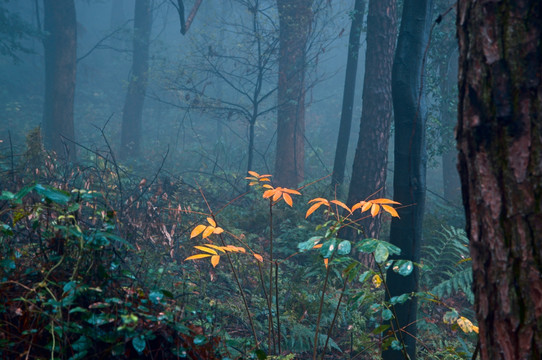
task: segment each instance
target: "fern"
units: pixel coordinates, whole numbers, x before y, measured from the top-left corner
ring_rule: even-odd
[[[453,227],[443,227],[442,231],[437,233],[439,236],[434,237],[429,244],[422,247],[422,258],[424,262],[424,269],[421,274],[422,278],[422,283],[434,294],[440,297],[445,296],[451,296],[460,291],[464,292],[469,302],[473,304],[474,296],[471,289],[472,279],[472,270],[469,262],[464,260],[469,258],[468,243],[468,239],[464,230]]]

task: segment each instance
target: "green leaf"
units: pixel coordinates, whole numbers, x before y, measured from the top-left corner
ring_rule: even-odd
[[[380,334],[385,331],[389,328],[390,328],[390,325],[388,324],[383,324],[379,326],[378,327],[371,331],[371,333],[376,335]]]
[[[367,238],[367,239],[362,240],[361,244],[360,249],[361,252],[370,253],[374,252],[376,249],[380,241],[376,239]]]
[[[403,294],[399,296],[395,296],[390,299],[390,303],[393,305],[397,304],[401,304],[405,302],[410,298],[409,294]]]
[[[74,212],[75,212],[80,209],[80,204],[78,203],[73,203],[68,206],[68,211],[69,213]]]
[[[393,340],[391,344],[391,348],[394,350],[402,351],[403,347],[402,343],[397,340]]]
[[[337,249],[337,240],[336,238],[332,238],[328,240],[327,240],[320,249],[320,254],[325,258],[330,258],[335,250]]]
[[[366,281],[371,278],[371,277],[373,273],[372,271],[366,271],[360,275],[359,280],[362,283]]]
[[[155,304],[159,304],[163,298],[164,296],[164,294],[160,291],[153,291],[149,294],[149,298],[151,302]]]
[[[374,254],[376,263],[382,263],[387,260],[389,256],[389,252],[388,247],[384,245],[381,243],[379,243],[376,248]]]
[[[337,251],[339,255],[345,255],[350,253],[351,249],[351,245],[350,241],[346,240],[342,241],[341,241],[338,246]]]
[[[72,349],[77,352],[81,352],[88,349],[92,343],[87,337],[83,335],[76,341],[72,344]]]
[[[382,319],[388,321],[386,320],[390,320],[393,316],[392,310],[386,309],[382,311]]]
[[[63,205],[67,203],[70,199],[70,194],[61,190],[39,184],[38,183],[35,187],[36,192],[41,195],[50,200],[51,202]]]
[[[207,337],[203,335],[198,335],[196,336],[195,336],[193,341],[195,345],[200,346],[206,344],[208,341]]]
[[[134,348],[138,353],[142,353],[144,350],[146,346],[146,342],[143,336],[137,336],[132,339],[132,344]]]
[[[313,237],[311,237],[311,238],[304,242],[298,243],[298,249],[301,251],[307,251],[313,249],[316,244],[321,240],[321,237],[317,236]]]
[[[412,272],[414,268],[412,261],[408,260],[399,260],[394,263],[393,268],[392,268],[394,272],[398,273],[403,276],[407,276],[412,273]]]
[[[258,349],[254,352],[258,360],[265,360],[267,359],[267,355],[264,350]]]

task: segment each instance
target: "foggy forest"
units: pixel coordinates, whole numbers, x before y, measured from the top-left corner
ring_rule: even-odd
[[[533,0],[0,0],[0,359],[225,359],[542,360],[542,1]]]

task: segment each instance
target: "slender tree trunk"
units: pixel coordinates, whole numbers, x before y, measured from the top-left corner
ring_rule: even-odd
[[[121,156],[124,158],[134,157],[140,154],[140,150],[142,123],[142,114],[147,84],[148,74],[149,45],[152,23],[152,12],[150,0],[135,0],[135,7],[134,31],[133,48],[133,58],[131,75],[123,111],[122,127],[121,134]]]
[[[349,39],[345,77],[345,82],[343,94],[343,99],[340,123],[332,177],[332,184],[339,189],[343,182],[350,135],[357,74],[357,70],[359,59],[359,48],[365,8],[365,0],[355,0],[355,4],[353,13]]]
[[[76,156],[74,142],[74,101],[76,78],[76,16],[74,0],[44,0],[44,28],[47,34],[44,40],[45,58],[45,99],[43,119],[45,145],[63,159],[73,161]]]
[[[362,115],[360,121],[360,131],[353,165],[352,176],[349,188],[348,204],[353,204],[365,199],[378,190],[382,190],[379,194],[385,194],[384,190],[387,176],[387,165],[389,138],[392,113],[392,95],[391,88],[393,59],[397,35],[397,27],[396,0],[370,0],[367,24],[367,39],[366,68],[364,78]],[[379,236],[380,228],[380,218],[375,219],[369,219],[359,224],[365,228],[366,236],[375,238]]]
[[[400,219],[394,217],[391,225],[390,242],[403,250],[399,258],[419,262],[426,187],[425,120],[426,111],[424,98],[420,88],[423,54],[427,43],[430,17],[432,6],[432,0],[405,0],[392,76],[392,87],[394,110],[395,137],[394,168],[394,194],[393,199],[407,206],[399,210]],[[416,335],[417,301],[413,298],[405,303],[395,305],[399,329],[394,319],[391,323],[393,328],[403,340],[410,359],[416,359]],[[386,298],[417,291],[418,285],[418,271],[416,267],[411,275],[405,277],[396,273],[390,268],[387,274],[387,284],[391,293]],[[389,349],[383,352],[383,360],[403,360],[404,356],[400,351]]]
[[[279,66],[278,99],[277,138],[275,168],[275,179],[278,185],[287,187],[294,188],[304,179],[304,150],[305,112],[305,86],[304,82],[306,65],[306,48],[312,22],[312,0],[277,0],[280,26],[279,35]]]
[[[481,359],[533,360],[542,358],[542,91],[542,3],[538,0],[494,1],[473,1],[459,0],[457,26],[460,51],[459,60],[459,94],[457,138],[459,153],[459,166],[473,269],[473,287],[476,299],[475,306],[479,329]]]

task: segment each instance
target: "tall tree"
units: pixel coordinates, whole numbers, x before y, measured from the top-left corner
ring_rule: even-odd
[[[477,1],[459,0],[458,5],[457,30],[460,50],[459,65],[459,94],[457,138],[459,153],[459,166],[473,269],[473,287],[476,299],[475,306],[479,329],[481,359],[508,359],[521,360],[542,358],[542,90],[542,4],[539,0],[493,1]]]
[[[135,10],[133,44],[133,55],[132,66],[129,84],[123,111],[121,138],[121,157],[126,158],[139,155],[140,150],[141,137],[142,127],[142,115],[143,107],[147,85],[148,75],[149,46],[152,23],[152,9],[150,0],[135,0]]]
[[[280,186],[295,187],[304,179],[305,88],[306,50],[313,17],[312,8],[313,0],[277,0],[279,19],[279,65],[278,98],[277,138],[275,168],[275,179]]]
[[[422,63],[428,37],[429,23],[433,0],[404,0],[403,9],[397,47],[392,72],[392,91],[394,111],[395,142],[394,157],[394,192],[393,199],[407,206],[399,210],[400,219],[394,217],[391,224],[390,242],[403,250],[399,258],[419,262],[426,187],[425,124],[426,107],[421,86]],[[406,351],[411,360],[416,359],[416,332],[417,302],[414,298],[404,303],[395,305],[397,318],[391,320],[391,325],[406,346]],[[417,291],[418,285],[418,272],[416,268],[407,278],[398,274],[390,268],[387,274],[388,291],[386,298]],[[389,349],[383,352],[383,360],[402,360],[406,357],[401,351]]]
[[[350,135],[356,82],[358,61],[359,61],[359,54],[360,40],[364,16],[365,4],[365,0],[355,0],[354,9],[351,16],[352,17],[348,47],[344,89],[340,123],[332,176],[332,185],[342,185],[344,178],[345,167]]]
[[[56,152],[58,156],[66,160],[75,160],[74,131],[74,101],[76,78],[76,16],[74,0],[44,0],[44,29],[46,33],[44,40],[45,68],[45,98],[43,118],[44,135],[45,145],[50,149]]]
[[[360,121],[360,132],[357,144],[348,196],[348,203],[352,204],[365,199],[379,189],[384,189],[387,175],[387,162],[389,139],[393,105],[391,88],[393,59],[397,35],[397,29],[396,0],[370,0],[367,21],[367,35],[366,68],[364,78],[362,115]],[[372,221],[368,220],[359,224],[365,227],[366,236],[373,237],[378,237],[380,230],[380,221]]]

